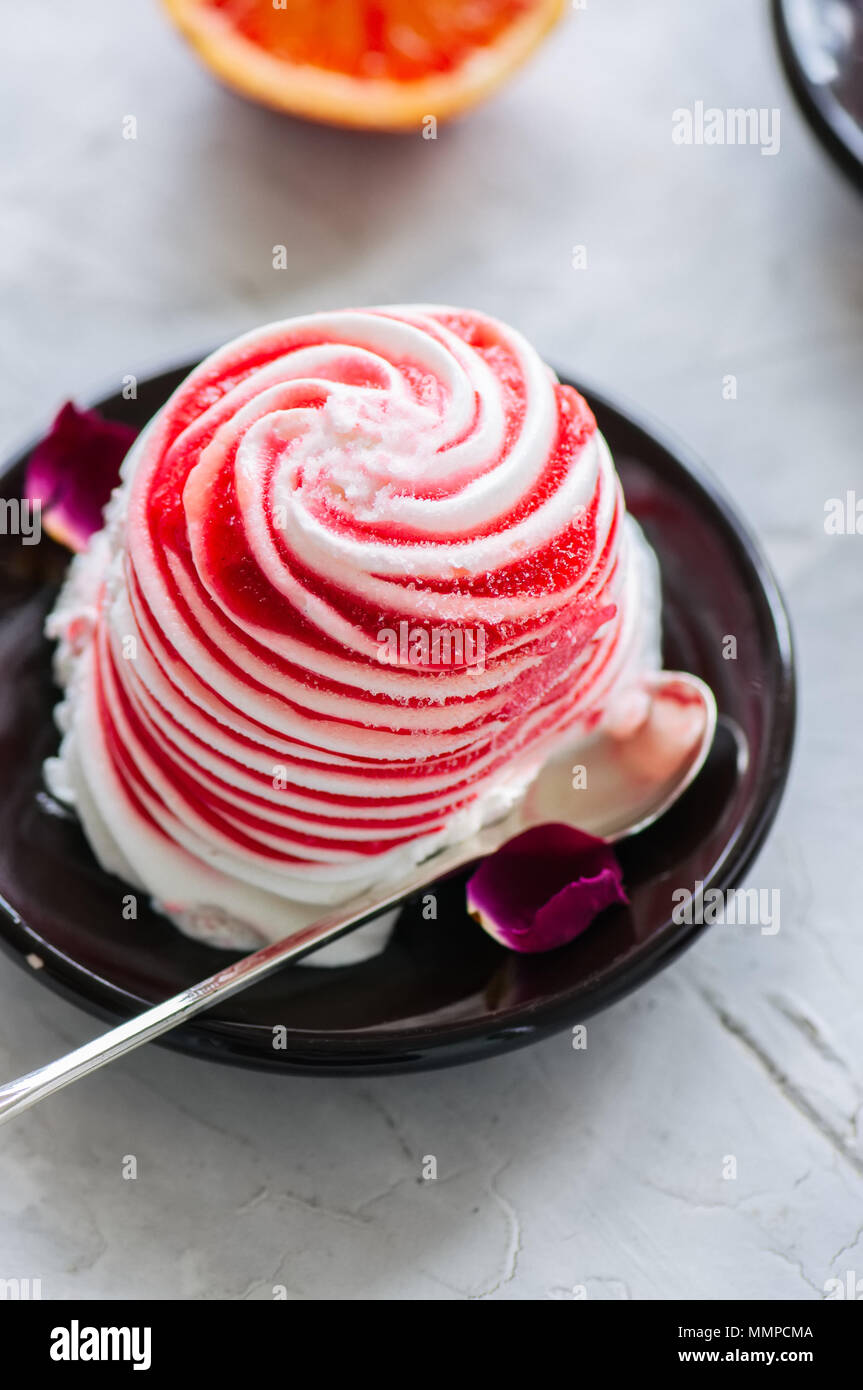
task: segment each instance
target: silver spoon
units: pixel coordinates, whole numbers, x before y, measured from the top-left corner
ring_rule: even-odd
[[[648,827],[676,801],[702,768],[715,735],[717,712],[714,694],[701,680],[687,673],[660,672],[647,683],[654,711],[666,700],[690,709],[695,735],[676,767],[651,772],[649,726],[626,741],[603,734],[582,751],[587,785],[575,791],[571,755],[554,757],[542,767],[518,804],[502,819],[487,826],[466,841],[448,847],[420,864],[406,880],[370,889],[284,939],[263,948],[77,1048],[70,1053],[0,1087],[0,1124],[37,1103],[42,1099],[173,1028],[201,1012],[392,907],[431,882],[493,852],[516,835],[536,825],[563,821],[613,842]]]

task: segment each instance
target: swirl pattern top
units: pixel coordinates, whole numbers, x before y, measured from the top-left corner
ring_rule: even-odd
[[[614,695],[637,678],[647,660],[644,570],[608,449],[582,396],[556,379],[520,334],[479,313],[423,305],[317,314],[266,326],[217,351],[189,376],[132,448],[104,530],[76,562],[49,629],[61,639],[60,672],[69,689],[64,718],[68,732],[54,777],[64,782],[104,863],[154,891],[185,926],[202,911],[245,922],[265,935],[282,934],[285,901],[319,903],[345,896],[469,830],[518,792],[553,740],[590,734]]]

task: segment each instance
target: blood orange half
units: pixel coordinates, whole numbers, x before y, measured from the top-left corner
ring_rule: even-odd
[[[335,124],[377,129],[417,129],[428,116],[442,121],[468,108],[490,93],[524,60],[561,15],[565,0],[376,0],[192,0],[162,0],[169,13],[212,71],[242,94],[289,113]]]

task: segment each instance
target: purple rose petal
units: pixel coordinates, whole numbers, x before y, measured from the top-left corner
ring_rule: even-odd
[[[533,953],[555,949],[578,937],[606,907],[629,903],[622,882],[622,870],[609,843],[567,825],[554,823],[535,827],[513,838],[482,863],[467,884],[467,909],[494,939],[516,952]]]
[[[34,449],[28,464],[24,489],[25,497],[41,504],[42,524],[52,537],[72,550],[82,550],[93,533],[101,528],[103,509],[119,479],[120,466],[137,434],[136,430],[126,424],[105,420],[95,411],[80,411],[68,401],[58,413],[49,432]]]

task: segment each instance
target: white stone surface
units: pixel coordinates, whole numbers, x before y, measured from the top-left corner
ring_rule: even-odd
[[[270,318],[331,305],[423,299],[473,303],[514,321],[551,359],[640,404],[702,452],[759,531],[786,587],[798,638],[803,710],[791,793],[749,885],[782,889],[781,931],[774,937],[717,928],[663,975],[590,1025],[587,1052],[573,1052],[566,1033],[527,1051],[453,1071],[367,1081],[274,1078],[211,1067],[151,1047],[52,1100],[2,1132],[0,1277],[42,1278],[43,1296],[269,1299],[277,1283],[294,1299],[567,1299],[582,1285],[590,1298],[821,1298],[828,1277],[863,1270],[863,934],[860,923],[863,538],[825,536],[824,500],[862,486],[861,453],[861,205],[802,124],[777,66],[765,6],[746,0],[590,0],[500,97],[435,141],[353,135],[286,122],[222,91],[189,55],[152,0],[2,3],[0,446],[40,429],[62,397],[89,394]],[[0,1069],[11,1076],[89,1037],[93,1022],[0,960]],[[781,152],[771,159],[748,147],[678,147],[671,142],[671,112],[701,99],[708,105],[781,107]],[[419,1179],[425,1154],[437,1155],[437,1181]],[[137,1155],[138,1180],[121,1180],[122,1157]],[[289,269],[271,269],[275,243],[288,246]],[[724,374],[738,376],[738,400],[722,399]],[[573,245],[587,246],[588,269],[571,269]],[[737,1156],[738,1179],[722,1180],[723,1156]],[[138,140],[122,139],[123,116],[137,117]]]

